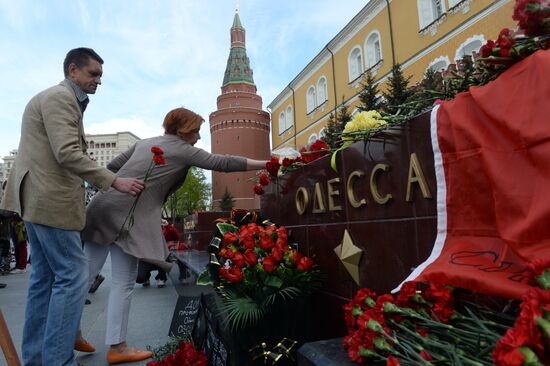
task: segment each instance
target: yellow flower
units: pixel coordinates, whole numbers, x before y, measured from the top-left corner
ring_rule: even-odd
[[[351,121],[346,124],[343,132],[344,134],[353,132],[366,131],[370,129],[377,128],[388,124],[386,121],[382,119],[381,114],[374,110],[369,111],[364,111],[356,114]],[[355,138],[347,136],[342,139],[344,140],[354,140]]]

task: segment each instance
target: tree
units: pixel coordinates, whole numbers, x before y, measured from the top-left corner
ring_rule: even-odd
[[[185,182],[180,188],[169,197],[164,207],[164,211],[173,219],[184,217],[191,214],[196,210],[207,210],[210,205],[211,186],[206,182],[206,178],[203,170],[195,167],[191,167],[188,172]]]
[[[333,113],[330,114],[329,118],[323,139],[327,145],[331,148],[338,148],[341,144],[341,134],[347,122],[351,121],[351,115],[343,101],[342,105]]]
[[[230,211],[232,210],[234,206],[234,202],[233,197],[226,187],[225,186],[225,190],[220,200],[220,204],[219,205],[221,210],[224,211]]]
[[[359,99],[361,103],[358,108],[363,111],[376,110],[380,107],[380,103],[377,86],[375,83],[375,79],[371,72],[367,70],[363,77],[360,85],[361,85],[362,90],[359,95]]]
[[[386,101],[385,112],[392,114],[396,114],[400,109],[400,105],[406,103],[412,95],[412,92],[408,86],[411,78],[410,76],[406,78],[403,73],[400,64],[396,64],[392,69],[391,74],[388,78],[388,83],[387,92],[383,94]]]

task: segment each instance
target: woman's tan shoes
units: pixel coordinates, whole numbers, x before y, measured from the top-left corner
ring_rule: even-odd
[[[81,352],[86,352],[88,353],[95,352],[95,349],[96,350],[94,346],[85,340],[83,339],[81,340],[76,340],[74,346],[74,350]]]
[[[129,348],[122,352],[110,351],[107,352],[107,362],[110,364],[116,364],[128,362],[135,362],[144,360],[151,357],[154,354],[150,351],[146,351],[134,348]]]

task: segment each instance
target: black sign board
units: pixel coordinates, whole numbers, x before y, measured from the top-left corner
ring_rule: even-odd
[[[173,316],[170,328],[169,335],[176,337],[188,337],[190,340],[196,326],[200,308],[201,308],[201,300],[202,294],[197,296],[180,296],[178,299]]]

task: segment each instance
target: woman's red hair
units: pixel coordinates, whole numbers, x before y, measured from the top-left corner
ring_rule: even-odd
[[[204,120],[201,116],[185,108],[176,108],[167,113],[164,120],[163,125],[166,134],[179,135],[190,133],[195,130],[199,129],[201,124]]]

